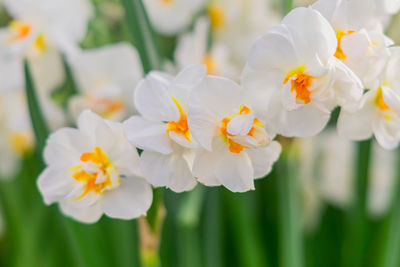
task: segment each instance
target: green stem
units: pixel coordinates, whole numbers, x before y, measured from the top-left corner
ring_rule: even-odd
[[[286,15],[292,10],[293,6],[293,0],[283,0],[282,3],[282,11],[284,16]]]
[[[395,196],[393,197],[392,208],[392,212],[389,218],[387,232],[385,233],[383,246],[382,247],[382,254],[380,264],[377,266],[386,267],[393,267],[400,266],[400,205],[399,207],[400,199],[400,149],[397,153],[397,161],[396,178],[395,186],[396,184]]]
[[[162,62],[154,37],[153,31],[149,22],[145,9],[141,0],[121,0],[123,5],[125,9],[125,17],[135,45],[139,53],[145,73],[147,73],[155,69],[161,69]]]
[[[366,248],[365,240],[366,238],[368,224],[367,215],[367,191],[371,157],[371,147],[372,141],[368,140],[357,143],[356,165],[356,169],[354,185],[354,197],[352,206],[349,211],[348,218],[348,227],[349,232],[347,241],[344,247],[343,254],[345,262],[344,266],[360,266],[363,261],[363,257],[365,256]]]
[[[263,267],[268,266],[268,259],[264,252],[263,245],[259,234],[260,230],[256,222],[257,220],[251,211],[251,207],[254,207],[254,203],[250,192],[242,195],[236,194],[226,191],[224,191],[224,199],[226,202],[226,207],[228,222],[232,228],[231,230],[233,235],[232,237],[236,247],[238,248],[238,255],[240,263],[239,266],[256,267]]]
[[[277,165],[278,176],[277,179],[279,207],[280,225],[279,237],[280,243],[280,265],[284,267],[299,267],[303,266],[303,243],[301,229],[301,225],[299,213],[299,209],[298,180],[296,167],[296,161],[293,152],[292,144],[293,140],[289,140],[289,144]]]

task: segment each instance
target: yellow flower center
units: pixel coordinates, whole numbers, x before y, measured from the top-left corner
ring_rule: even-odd
[[[296,92],[296,99],[301,101],[305,104],[306,104],[310,103],[311,99],[311,97],[310,99],[311,93],[309,89],[312,85],[312,79],[315,79],[315,77],[309,75],[305,73],[304,74],[305,68],[306,67],[302,66],[290,72],[289,72],[286,77],[283,83],[285,85],[290,79],[291,83],[291,92]]]
[[[334,55],[335,57],[341,60],[345,60],[347,57],[343,51],[341,47],[342,37],[350,35],[356,32],[352,30],[344,31],[340,30],[336,32],[337,42],[337,47],[336,51]]]
[[[221,122],[221,124],[220,129],[222,138],[229,147],[229,150],[233,153],[240,153],[243,149],[247,148],[247,147],[238,143],[231,139],[235,136],[233,135],[229,134],[227,130],[228,125],[231,120],[238,115],[243,115],[248,114],[251,112],[249,108],[245,106],[240,106],[240,110],[239,113],[235,113],[233,116],[224,118]],[[257,125],[264,128],[264,124],[259,120],[256,118],[254,118],[253,125],[248,134],[249,136],[253,136],[254,133],[256,129],[255,130],[255,125]]]
[[[11,43],[18,41],[20,41],[26,39],[32,32],[32,25],[23,22],[21,21],[15,20],[10,23],[9,27],[14,34],[10,37],[8,41]],[[47,46],[44,35],[43,34],[39,34],[36,38],[33,43],[33,47],[40,52],[44,52],[46,50]]]
[[[215,61],[212,55],[211,54],[207,54],[204,58],[202,63],[207,67],[207,74],[212,75],[217,75],[218,73],[216,67]]]
[[[32,140],[28,134],[20,133],[15,133],[11,135],[11,141],[12,147],[15,153],[20,156],[25,156],[31,152],[33,146],[32,141]]]
[[[172,97],[172,98],[178,109],[180,114],[180,117],[178,121],[168,121],[167,126],[166,133],[173,132],[183,135],[187,141],[191,142],[191,133],[190,133],[187,121],[187,117],[180,104],[177,100],[176,98]]]
[[[82,198],[92,191],[97,194],[101,195],[106,189],[110,189],[120,184],[120,178],[118,173],[110,162],[108,158],[104,153],[100,147],[96,147],[93,152],[87,152],[82,154],[80,158],[81,163],[83,164],[72,167],[73,173],[72,177],[77,181],[81,182],[84,186],[84,190],[82,194],[73,200],[78,200]]]
[[[215,3],[211,3],[208,7],[207,9],[210,20],[210,24],[212,29],[214,30],[218,30],[222,29],[225,25],[226,23],[225,14],[223,8],[220,4]]]
[[[390,121],[391,119],[390,112],[394,111],[386,104],[386,103],[383,97],[382,90],[380,87],[377,91],[374,102],[377,107],[378,107],[380,111],[382,111],[386,121]]]

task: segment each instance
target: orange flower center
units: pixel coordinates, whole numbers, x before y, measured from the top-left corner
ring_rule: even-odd
[[[104,118],[111,118],[118,112],[122,111],[125,107],[123,100],[117,99],[99,98],[95,98],[88,96],[88,100],[93,104],[94,108],[93,108],[96,112],[97,113]]]
[[[203,59],[202,65],[203,63],[207,68],[207,74],[211,75],[215,75],[219,74],[217,73],[215,61],[212,55],[211,54],[207,54]]]
[[[251,112],[249,108],[245,106],[240,106],[240,112],[235,114],[231,117],[227,117],[222,120],[220,129],[223,140],[228,144],[229,148],[229,150],[233,153],[240,153],[243,149],[247,148],[247,147],[236,142],[231,138],[235,136],[230,134],[229,134],[227,130],[228,125],[231,120],[238,115],[243,115],[248,114]],[[248,134],[249,136],[253,136],[255,129],[255,125],[259,126],[264,127],[263,123],[259,120],[256,118],[254,118],[253,125]]]
[[[334,55],[335,57],[341,60],[345,60],[347,57],[343,51],[341,47],[342,37],[350,35],[356,32],[352,30],[344,31],[340,30],[336,32],[337,40],[337,47],[336,51]]]
[[[22,40],[26,39],[32,32],[32,26],[29,24],[16,20],[15,20],[10,23],[9,27],[14,34],[10,37],[8,41],[11,43]],[[37,50],[41,52],[45,51],[47,47],[45,40],[45,38],[43,34],[39,34],[36,38],[33,43],[33,47]]]
[[[223,8],[220,4],[214,3],[213,3],[209,5],[207,9],[210,20],[210,24],[212,29],[217,30],[222,29],[225,25],[225,16]]]
[[[187,121],[187,117],[180,104],[177,100],[176,98],[172,97],[172,98],[178,109],[180,114],[180,117],[178,121],[170,121],[167,123],[167,127],[166,132],[168,133],[172,131],[173,132],[183,135],[187,141],[191,142],[191,136],[188,125]]]
[[[160,0],[163,5],[170,5],[174,3],[174,0]]]
[[[302,66],[297,69],[288,73],[283,83],[285,85],[290,79],[291,83],[291,92],[296,92],[296,99],[301,101],[305,104],[306,104],[310,103],[311,99],[311,97],[310,99],[311,93],[309,89],[312,85],[312,81],[315,77],[309,75],[305,73],[304,74],[305,68],[306,67]]]
[[[17,155],[21,157],[25,156],[31,152],[33,147],[33,144],[32,139],[30,135],[25,133],[13,133],[11,136],[11,144],[14,151]]]
[[[92,191],[96,193],[101,195],[105,190],[120,184],[120,178],[113,165],[109,161],[108,157],[104,153],[100,147],[96,147],[93,152],[87,152],[82,154],[80,158],[81,163],[83,164],[75,166],[72,168],[74,172],[72,176],[74,179],[84,184],[84,190],[82,194],[73,200],[78,200],[82,198]],[[84,164],[90,165],[90,168],[84,168]]]

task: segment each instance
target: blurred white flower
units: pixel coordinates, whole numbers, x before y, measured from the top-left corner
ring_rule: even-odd
[[[400,47],[390,48],[391,56],[380,78],[380,82],[376,87],[364,94],[360,102],[354,108],[354,110],[342,110],[338,122],[338,132],[342,135],[353,140],[362,140],[370,138],[374,134],[379,144],[386,149],[393,149],[397,147],[400,140],[400,80],[398,74],[400,70]]]
[[[19,170],[21,160],[26,156],[33,151],[34,143],[34,138],[26,101],[24,91],[0,91],[0,151],[1,149],[0,158],[0,177],[7,179],[15,176]]]
[[[193,167],[193,174],[199,181],[209,186],[223,185],[233,192],[243,192],[254,189],[254,178],[262,178],[270,172],[273,164],[279,157],[281,148],[278,142],[271,142],[272,137],[268,134],[263,123],[256,116],[250,102],[245,100],[241,87],[233,81],[223,77],[213,76],[207,76],[192,92],[189,108],[188,117],[189,128],[193,136],[202,147],[197,151]]]
[[[207,12],[209,16],[211,24],[211,30],[213,34],[214,40],[228,47],[233,58],[239,68],[243,67],[247,59],[249,51],[254,40],[259,36],[264,33],[268,27],[279,23],[280,17],[275,11],[270,8],[271,1],[267,0],[249,0],[245,1],[241,0],[209,0],[207,6]]]
[[[23,84],[23,67],[22,62],[24,58],[28,59],[42,109],[52,129],[57,128],[65,124],[65,118],[61,108],[54,104],[50,98],[51,91],[62,84],[64,77],[64,72],[60,51],[66,54],[70,54],[76,52],[78,46],[78,42],[82,40],[86,33],[87,24],[92,12],[92,6],[88,0],[4,0],[4,6],[14,19],[7,28],[0,29],[0,61],[17,61],[13,74],[4,78],[12,80],[20,79]]]
[[[194,149],[197,145],[188,126],[187,117],[188,101],[189,95],[194,87],[198,83],[205,77],[206,69],[204,66],[196,65],[183,69],[175,78],[167,74],[154,71],[149,74],[139,84],[134,93],[134,101],[136,109],[140,112],[140,116],[134,116],[124,122],[124,129],[128,139],[132,144],[139,148],[144,150],[141,156],[141,165],[144,176],[153,186],[165,186],[176,192],[180,192],[193,189],[197,183],[191,172],[191,168]]]
[[[324,128],[330,117],[330,113],[336,104],[345,105],[356,101],[362,96],[362,86],[358,78],[342,63],[334,57],[337,41],[333,30],[327,21],[322,17],[320,13],[310,8],[296,8],[283,19],[282,24],[271,28],[261,37],[257,39],[251,50],[247,65],[242,75],[242,83],[248,94],[256,106],[270,122],[275,131],[282,135],[290,137],[296,136],[305,137],[316,135]]]
[[[166,35],[175,35],[180,32],[184,30],[190,25],[194,18],[195,14],[201,10],[204,6],[206,0],[144,0],[144,4],[147,12],[149,16],[150,20],[156,31]]]
[[[387,213],[393,200],[394,195],[396,188],[396,180],[395,178],[397,166],[396,155],[399,152],[393,151],[389,151],[384,149],[374,142],[372,147],[371,172],[369,183],[369,189],[367,197],[368,199],[368,209],[369,213],[373,218],[377,218],[381,217]]]
[[[181,36],[177,45],[175,52],[175,61],[179,70],[189,65],[202,64],[206,66],[208,74],[225,76],[233,79],[239,76],[239,70],[230,57],[230,52],[227,46],[216,43],[212,45],[210,49],[207,49],[208,39],[209,23],[206,18],[202,17],[196,21],[194,30]]]
[[[50,136],[44,151],[44,157],[48,166],[41,174],[38,180],[38,186],[46,204],[59,203],[62,212],[82,222],[91,223],[98,221],[103,213],[112,218],[132,219],[146,214],[152,202],[152,193],[151,186],[140,176],[139,157],[135,148],[131,146],[125,137],[121,124],[103,119],[87,109],[78,118],[78,129],[64,128],[57,131]]]
[[[75,119],[83,110],[88,108],[105,118],[120,122],[135,111],[131,102],[131,96],[138,82],[143,76],[143,72],[141,62],[136,49],[129,44],[125,43],[121,43],[90,50],[83,50],[71,59],[70,62],[72,68],[79,88],[81,90],[80,94],[71,98],[69,104],[69,110]]]
[[[26,54],[40,54],[51,48],[56,48],[62,51],[67,52],[75,47],[78,42],[82,40],[86,33],[88,22],[93,10],[90,1],[86,0],[4,0],[4,6],[14,19],[10,24],[8,28],[0,31],[0,40],[2,46],[7,46],[10,52],[14,52]]]
[[[317,10],[330,22],[336,33],[337,39],[337,46],[335,56],[341,60],[359,76],[363,83],[365,88],[375,88],[379,80],[379,75],[384,67],[385,63],[389,56],[389,52],[388,47],[394,43],[385,35],[379,18],[375,12],[376,9],[374,0],[355,0],[351,1],[343,0],[336,1],[326,0],[318,0],[312,7]]]

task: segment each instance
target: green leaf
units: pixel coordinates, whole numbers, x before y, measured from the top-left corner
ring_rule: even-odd
[[[36,140],[37,152],[40,153],[42,152],[47,138],[49,134],[49,129],[40,107],[39,101],[36,93],[36,89],[34,84],[29,66],[29,64],[26,59],[24,62],[24,69],[25,79],[26,93],[29,111],[32,124]]]
[[[123,5],[125,9],[125,18],[132,36],[135,45],[139,53],[145,73],[151,72],[149,71],[153,70],[157,70],[161,69],[162,61],[161,57],[154,38],[154,34],[152,29],[147,15],[145,9],[141,0],[121,0]]]

